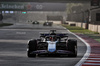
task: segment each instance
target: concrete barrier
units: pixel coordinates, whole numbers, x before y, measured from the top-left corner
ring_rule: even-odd
[[[48,21],[49,22],[53,22],[55,24],[61,24],[61,21],[50,21],[52,20]]]
[[[93,31],[98,32],[100,33],[100,25],[97,25],[89,24],[89,30]]]

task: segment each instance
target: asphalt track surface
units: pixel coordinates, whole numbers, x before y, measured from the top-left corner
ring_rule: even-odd
[[[0,66],[73,66],[78,63],[83,56],[86,51],[86,45],[80,40],[73,35],[71,34],[65,29],[62,26],[58,25],[54,25],[50,27],[49,26],[45,26],[45,27],[41,25],[26,25],[16,24],[18,25],[15,25],[7,27],[2,27],[0,30]],[[42,57],[38,57],[38,56],[35,58],[28,58],[27,55],[27,44],[28,40],[33,39],[39,38],[39,33],[42,32],[50,32],[48,31],[52,29],[56,29],[59,32],[63,32],[68,33],[69,37],[69,38],[74,39],[76,39],[78,42],[78,56],[76,57],[44,57],[46,56]]]

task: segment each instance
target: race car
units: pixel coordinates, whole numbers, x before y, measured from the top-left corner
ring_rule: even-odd
[[[32,22],[32,20],[28,20],[28,22]]]
[[[73,39],[68,39],[68,34],[64,33],[56,33],[56,30],[50,30],[50,32],[48,33],[41,33],[40,35],[40,39],[38,39],[32,40],[34,39],[30,40],[29,39],[27,51],[27,56],[30,57],[36,57],[37,54],[37,56],[40,55],[55,55],[53,54],[62,55],[66,55],[72,57],[77,57],[77,40]]]
[[[37,21],[35,21],[31,24],[39,24],[39,22]]]
[[[44,22],[43,26],[52,26],[53,22]]]

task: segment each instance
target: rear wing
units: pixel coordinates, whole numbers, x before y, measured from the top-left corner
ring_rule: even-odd
[[[60,33],[56,35],[62,38],[68,37],[68,34],[64,33],[61,34],[62,33]]]
[[[62,38],[68,37],[68,34],[64,33],[56,33],[55,37],[56,36],[58,36]],[[52,36],[50,35],[52,34],[46,33],[40,33],[40,37]]]

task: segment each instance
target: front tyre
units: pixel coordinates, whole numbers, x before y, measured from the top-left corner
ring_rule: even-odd
[[[71,51],[72,53],[73,54],[68,54],[69,57],[77,57],[77,40],[69,39],[68,42],[68,51]]]
[[[36,57],[36,54],[31,53],[34,51],[36,51],[37,47],[37,40],[30,40],[28,44],[27,52],[27,56],[30,57]]]

